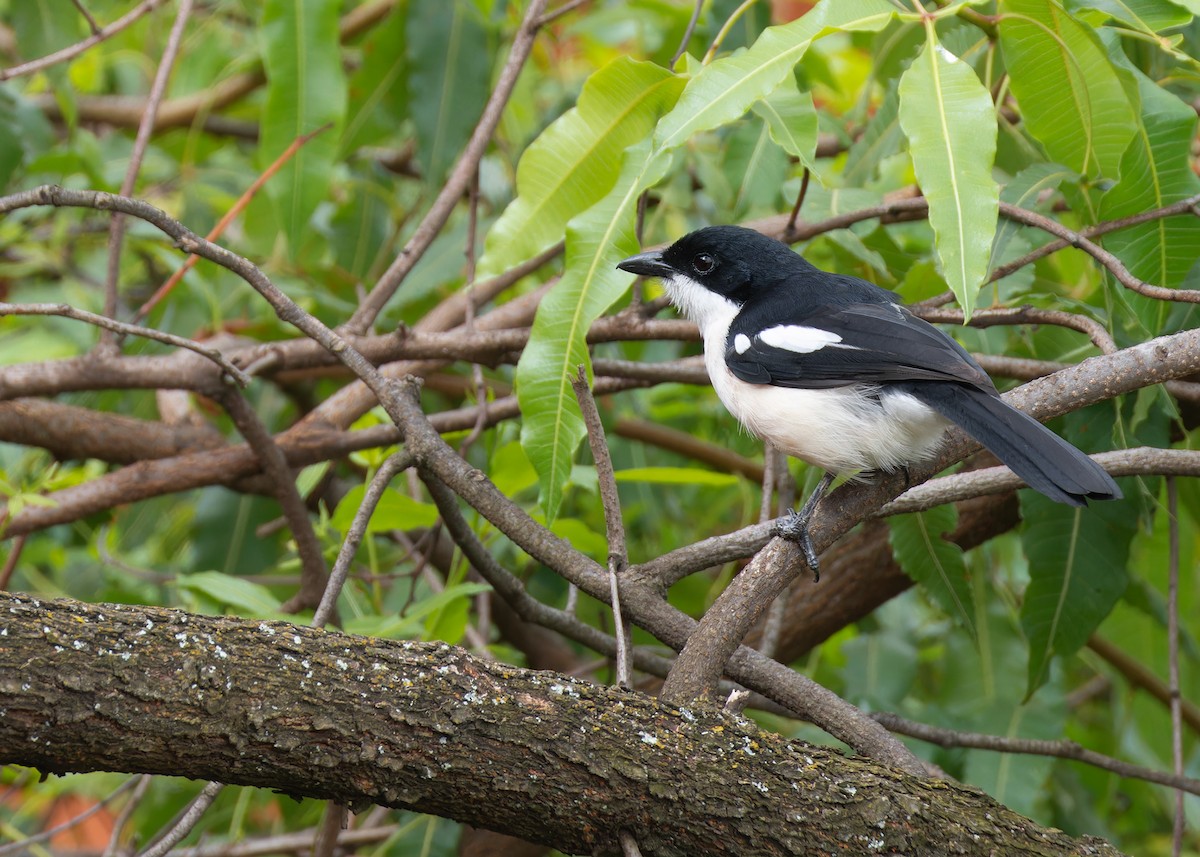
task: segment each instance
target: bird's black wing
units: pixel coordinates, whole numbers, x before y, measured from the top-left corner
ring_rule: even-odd
[[[825,304],[807,308],[798,306],[780,313],[777,304],[769,306],[747,304],[732,323],[726,339],[726,363],[736,377],[749,383],[811,389],[839,387],[858,382],[952,381],[995,392],[990,378],[960,345],[936,327],[912,315],[906,308],[892,302],[862,302],[843,304]]]

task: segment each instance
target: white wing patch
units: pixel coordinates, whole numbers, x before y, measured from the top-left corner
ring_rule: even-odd
[[[751,346],[751,340],[746,334],[738,333],[734,339],[734,349],[737,354],[744,354]]]
[[[779,325],[762,330],[756,337],[768,346],[803,354],[812,353],[828,346],[851,348],[855,346],[838,345],[842,342],[842,337],[836,333],[818,328],[796,325]]]

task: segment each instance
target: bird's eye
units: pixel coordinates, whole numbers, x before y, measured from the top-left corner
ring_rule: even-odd
[[[712,272],[718,264],[715,257],[707,253],[700,253],[695,256],[692,262],[694,270],[701,275],[706,275]]]

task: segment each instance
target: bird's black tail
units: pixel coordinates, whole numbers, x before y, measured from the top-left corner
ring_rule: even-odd
[[[979,389],[951,383],[915,383],[903,385],[917,398],[960,427],[995,455],[1029,486],[1056,501],[1076,506],[1086,505],[1086,499],[1121,499],[1121,491],[1106,471],[1079,450],[1028,415],[1011,407],[998,397]]]

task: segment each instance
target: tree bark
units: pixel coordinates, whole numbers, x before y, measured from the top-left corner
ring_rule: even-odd
[[[964,854],[1117,854],[1109,845],[1041,828],[974,790],[953,783],[924,779],[759,730],[751,721],[716,711],[673,708],[644,695],[590,684],[567,676],[483,661],[454,646],[355,637],[278,622],[203,616],[148,607],[51,601],[0,593],[0,760],[58,774],[98,770],[173,775],[260,787],[362,807],[369,802],[433,813],[576,853],[618,853],[617,832],[630,830],[646,855],[767,855],[873,853]]]

